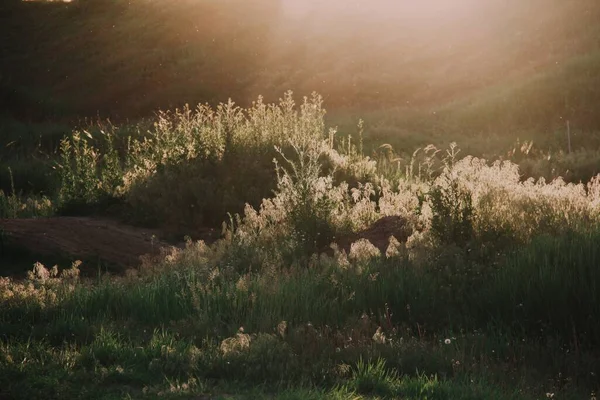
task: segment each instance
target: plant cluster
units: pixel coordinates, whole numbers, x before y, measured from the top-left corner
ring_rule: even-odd
[[[307,98],[297,111],[289,94],[277,105],[256,104],[247,111],[226,103],[215,110],[205,107],[162,115],[150,131],[126,138],[106,136],[95,144],[79,135],[63,142],[63,204],[97,204],[105,195],[155,213],[171,199],[176,205],[188,191],[188,168],[201,173],[246,165],[237,156],[259,154],[271,163],[272,194],[230,216],[221,239],[210,245],[189,239],[185,248],[172,250],[121,277],[99,277],[98,281],[79,280],[77,265],[65,272],[36,265],[25,281],[0,280],[0,322],[5,329],[0,334],[0,394],[37,396],[40,392],[24,386],[22,376],[51,371],[54,382],[41,381],[38,387],[56,390],[50,397],[69,397],[82,380],[92,380],[94,387],[119,384],[140,388],[141,395],[182,397],[207,393],[223,382],[245,390],[259,383],[267,390],[297,390],[301,398],[353,398],[390,397],[421,398],[537,398],[545,393],[582,398],[597,388],[600,365],[594,355],[600,336],[600,313],[595,290],[600,285],[599,260],[600,176],[579,184],[521,178],[518,166],[510,161],[489,161],[468,156],[461,158],[454,143],[445,153],[430,146],[406,161],[395,159],[390,147],[371,158],[349,137],[338,143],[334,131],[325,132],[320,97]],[[403,225],[401,232],[372,231],[390,216]],[[202,210],[221,196],[233,193],[233,188],[194,200]],[[386,246],[378,247],[363,232],[385,234]],[[513,379],[515,391],[495,390],[499,375],[501,384]],[[166,209],[178,218],[188,215],[177,209]],[[161,185],[174,191],[151,191]],[[214,178],[198,174],[200,181]]]

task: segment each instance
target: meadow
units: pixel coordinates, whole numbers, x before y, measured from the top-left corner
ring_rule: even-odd
[[[165,239],[186,244],[163,249],[161,256],[143,257],[138,265],[107,274],[102,266],[64,254],[49,257],[14,248],[9,234],[0,230],[0,399],[499,399],[596,399],[600,384],[600,300],[600,160],[597,103],[600,98],[598,28],[593,22],[600,10],[593,0],[504,8],[501,22],[465,27],[452,19],[432,32],[407,22],[407,32],[381,37],[376,20],[362,19],[360,41],[353,33],[357,15],[330,15],[326,8],[296,23],[278,23],[275,2],[260,2],[263,8],[238,10],[224,15],[226,8],[196,9],[184,0],[173,7],[160,2],[114,3],[108,9],[91,0],[72,4],[11,3],[2,6],[29,22],[45,21],[32,31],[19,24],[0,25],[13,40],[2,48],[0,90],[4,107],[0,122],[0,220],[72,216],[110,219],[159,230]],[[204,237],[207,226],[222,232],[217,239]],[[77,62],[62,62],[69,53],[78,53]],[[124,39],[138,34],[137,47]],[[325,41],[319,32],[334,27]],[[510,28],[521,35],[498,35]]]
[[[597,176],[587,183],[522,179],[517,164],[462,156],[454,144],[440,151],[430,145],[404,165],[363,155],[361,138],[337,137],[334,130],[326,131],[321,98],[317,94],[296,106],[290,92],[277,105],[258,102],[246,110],[227,104],[163,114],[145,135],[123,138],[115,126],[111,132],[77,132],[62,141],[59,196],[41,206],[20,205],[18,196],[4,196],[3,211],[13,217],[46,212],[49,205],[60,213],[117,206],[134,221],[151,219],[185,228],[204,223],[254,192],[257,203],[230,217],[223,227],[223,238],[210,245],[190,239],[184,249],[173,249],[158,260],[146,260],[142,266],[121,275],[80,279],[78,262],[65,270],[37,263],[25,279],[2,278],[2,394],[8,398],[199,398],[209,394],[248,398],[413,398],[417,399],[538,398],[552,394],[559,398],[592,398],[600,371],[596,351],[600,331],[597,299],[600,180]],[[348,251],[329,245],[390,215],[399,218],[403,224],[384,250],[363,239],[352,243]],[[256,182],[239,175],[246,171],[250,175],[266,174]]]

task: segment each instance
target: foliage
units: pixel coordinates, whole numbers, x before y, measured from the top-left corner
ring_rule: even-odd
[[[453,143],[445,153],[430,145],[408,159],[396,160],[394,149],[385,145],[372,159],[351,136],[338,142],[335,129],[326,134],[321,98],[316,95],[296,107],[289,92],[277,105],[267,105],[260,100],[246,110],[229,103],[161,113],[148,131],[107,130],[73,135],[61,142],[61,210],[104,206],[107,198],[138,209],[137,217],[154,216],[171,223],[208,221],[208,215],[232,207],[221,239],[210,245],[189,239],[184,249],[174,248],[119,277],[105,276],[92,281],[79,278],[79,263],[64,272],[37,263],[25,280],[1,278],[0,395],[34,397],[45,391],[49,398],[71,397],[79,381],[91,381],[88,392],[112,395],[114,386],[133,395],[190,397],[231,385],[237,391],[290,389],[290,396],[326,397],[485,398],[536,398],[549,392],[580,399],[596,388],[600,366],[594,352],[600,337],[600,313],[594,291],[600,280],[597,245],[600,217],[600,175],[585,183],[522,179],[518,165],[508,160],[489,161],[471,156],[462,157]],[[402,224],[402,238],[381,230],[388,247],[376,247],[368,235],[384,217],[396,217]],[[18,217],[18,196],[12,193],[1,208],[11,217]],[[239,213],[234,209],[250,198],[249,185],[256,185],[259,195]],[[244,183],[238,176],[270,176],[257,183]],[[51,376],[29,387],[25,376]],[[211,194],[201,196],[212,178],[216,182]],[[191,200],[199,210],[183,210]]]
[[[51,200],[44,196],[32,196],[25,198],[21,195],[17,193],[14,186],[14,182],[12,178],[12,172],[9,168],[9,174],[11,182],[12,191],[8,196],[0,189],[0,219],[7,218],[36,217],[47,217],[53,215],[55,211],[55,208]]]
[[[60,169],[59,173],[61,181],[60,190],[58,196],[58,203],[64,214],[89,206],[93,206],[113,198],[119,199],[119,189],[123,181],[123,172],[117,151],[114,149],[111,135],[102,133],[105,149],[102,153],[76,131],[70,138],[63,138],[60,149],[61,154]],[[84,132],[88,138],[92,139],[90,132]]]
[[[460,180],[461,168],[454,168],[456,144],[452,144],[449,152],[449,156],[442,174],[435,180],[428,194],[432,212],[431,225],[431,229],[434,236],[443,243],[462,245],[466,245],[473,237],[474,230],[473,226],[474,212],[472,196],[471,192],[462,187]]]

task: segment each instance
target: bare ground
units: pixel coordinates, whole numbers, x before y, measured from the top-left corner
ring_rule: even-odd
[[[62,255],[84,259],[97,259],[121,268],[137,267],[140,263],[140,256],[159,253],[161,248],[173,246],[156,238],[160,237],[158,231],[128,226],[112,220],[95,218],[79,217],[56,217],[52,218],[24,219],[0,219],[0,228],[5,246],[17,246],[36,255]]]

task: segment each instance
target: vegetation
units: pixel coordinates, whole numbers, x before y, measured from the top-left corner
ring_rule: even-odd
[[[289,93],[276,106],[258,102],[249,109],[237,109],[232,103],[162,114],[149,132],[123,137],[117,128],[104,134],[76,133],[61,143],[59,208],[93,206],[112,198],[151,216],[166,206],[153,185],[181,184],[171,188],[167,197],[176,202],[159,217],[177,224],[192,215],[175,200],[192,198],[205,184],[189,188],[190,179],[227,166],[230,171],[245,171],[256,155],[276,160],[269,178],[261,178],[262,203],[247,206],[224,226],[224,238],[211,245],[189,240],[185,249],[174,249],[160,261],[150,261],[122,277],[79,278],[78,263],[65,271],[36,264],[25,281],[2,278],[0,285],[2,335],[0,393],[9,398],[185,398],[234,392],[241,398],[388,398],[392,397],[454,399],[593,398],[600,367],[595,352],[600,331],[600,309],[596,298],[600,206],[600,177],[583,184],[522,180],[517,166],[509,161],[490,162],[469,156],[461,158],[455,145],[443,152],[430,147],[399,168],[391,168],[383,155],[380,162],[362,154],[360,140],[337,139],[334,131],[326,132],[320,97],[305,100],[297,110]],[[365,239],[355,241],[347,252],[330,243],[364,229],[384,216],[401,216],[410,234],[402,243],[392,236],[383,252]],[[211,190],[213,198],[197,197],[198,219],[228,198],[241,199],[248,189]]]
[[[168,249],[121,274],[90,274],[85,263],[62,254],[38,259],[9,241],[0,227],[0,399],[113,399],[162,398],[185,399],[596,399],[600,384],[600,304],[597,293],[600,282],[600,122],[595,106],[600,99],[599,7],[596,0],[552,0],[472,2],[462,13],[440,12],[435,28],[408,6],[384,21],[375,1],[351,9],[323,3],[316,12],[286,17],[285,1],[118,1],[76,0],[70,3],[14,0],[0,5],[0,88],[0,219],[97,216],[157,228],[162,235],[186,244]],[[203,241],[206,227],[222,229],[218,241]],[[289,88],[304,96],[297,102]]]
[[[595,0],[510,2],[492,1],[474,7],[473,15],[447,13],[443,24],[425,24],[410,8],[397,10],[383,22],[378,10],[385,9],[385,0],[377,0],[378,7],[342,12],[335,2],[301,18],[284,19],[286,2],[263,0],[250,3],[232,0],[216,3],[209,1],[167,3],[145,0],[104,2],[79,0],[68,3],[36,1],[5,2],[0,34],[7,39],[0,58],[0,134],[7,140],[0,150],[0,190],[9,191],[7,165],[13,169],[17,191],[53,193],[58,185],[51,168],[62,137],[70,133],[73,127],[90,130],[90,116],[110,117],[121,128],[160,109],[171,109],[208,102],[212,107],[233,97],[245,108],[261,93],[267,102],[274,102],[289,88],[304,96],[316,91],[324,95],[330,112],[326,123],[354,136],[358,118],[365,119],[365,149],[369,153],[383,143],[389,143],[405,158],[431,142],[441,148],[456,140],[467,154],[490,159],[511,157],[528,176],[587,181],[598,172],[596,147],[599,121],[594,106],[600,100],[597,80],[599,44],[597,22],[600,8]],[[511,154],[533,140],[527,161]],[[566,121],[572,130],[572,152],[568,152]]]

